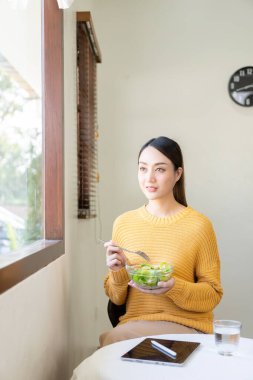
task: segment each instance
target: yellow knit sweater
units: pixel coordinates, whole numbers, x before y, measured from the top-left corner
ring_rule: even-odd
[[[165,261],[171,262],[174,268],[173,275],[175,284],[173,288],[165,294],[159,295],[145,294],[132,287],[128,286],[129,278],[125,268],[115,271],[109,271],[104,283],[106,295],[117,305],[127,303],[126,314],[120,318],[120,324],[133,320],[150,320],[175,322],[208,333],[212,333],[213,310],[220,301],[222,296],[222,288],[220,282],[220,263],[215,234],[208,218],[188,206],[174,216],[161,218],[152,215],[143,207],[124,213],[115,220],[113,228],[112,241],[131,250],[142,250],[149,255],[153,263]],[[133,254],[125,253],[131,264],[143,262],[142,258]]]

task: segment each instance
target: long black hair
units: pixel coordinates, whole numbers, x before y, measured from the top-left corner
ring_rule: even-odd
[[[175,172],[180,166],[183,170],[182,174],[180,178],[176,183],[173,189],[173,193],[176,201],[185,206],[187,206],[187,203],[185,193],[184,174],[184,170],[183,157],[181,149],[177,142],[167,137],[162,136],[151,139],[144,144],[140,150],[138,157],[138,163],[141,154],[145,148],[149,146],[153,147],[159,151],[169,159],[173,163]]]

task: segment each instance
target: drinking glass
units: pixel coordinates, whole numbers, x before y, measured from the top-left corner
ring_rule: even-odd
[[[214,320],[214,325],[215,343],[219,354],[229,356],[231,356],[237,352],[239,344],[241,327],[241,322],[233,320]]]

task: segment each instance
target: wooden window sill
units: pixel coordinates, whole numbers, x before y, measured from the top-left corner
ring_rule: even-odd
[[[40,240],[35,243],[28,246],[14,253],[10,253],[5,255],[1,255],[0,266],[0,293],[2,293],[34,273],[40,269],[46,266],[62,255],[64,252],[64,244],[63,240]]]

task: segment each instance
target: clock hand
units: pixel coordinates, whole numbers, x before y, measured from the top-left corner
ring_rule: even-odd
[[[253,95],[253,91],[252,90],[250,91],[240,91],[242,92],[233,91],[232,94],[233,98],[241,104],[242,104],[242,101],[244,104],[249,95]]]
[[[237,92],[243,90],[250,89],[248,88],[253,88],[253,84],[251,84],[237,89],[235,91]]]

